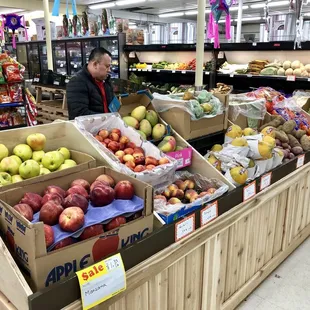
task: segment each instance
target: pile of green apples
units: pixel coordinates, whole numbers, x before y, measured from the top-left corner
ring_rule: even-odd
[[[44,148],[46,143],[46,136],[40,133],[36,133],[28,136],[25,144],[19,144],[14,147],[11,155],[9,154],[9,150],[4,144],[0,144],[0,187],[42,175],[76,166],[77,164],[74,160],[70,159],[71,155],[70,151],[66,147],[61,147],[55,151],[44,152]]]

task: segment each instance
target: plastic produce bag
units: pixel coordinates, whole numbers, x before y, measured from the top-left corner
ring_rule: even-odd
[[[186,171],[179,171],[181,172],[176,172],[174,181],[172,183],[178,180],[193,180],[196,185],[195,189],[199,192],[205,191],[211,188],[215,188],[216,190],[213,194],[204,196],[198,199],[191,203],[181,203],[173,205],[167,203],[161,199],[154,199],[154,210],[158,213],[168,216],[168,215],[173,214],[183,208],[186,210],[196,206],[198,207],[204,204],[221,196],[228,191],[229,187],[228,185],[217,179],[209,179],[199,174],[192,174]],[[167,187],[159,187],[155,189],[155,195],[160,195]]]
[[[75,119],[76,126],[88,139],[101,154],[103,158],[108,164],[109,166],[118,171],[134,177],[153,186],[162,184],[165,185],[172,183],[177,166],[177,161],[163,153],[154,145],[148,141],[144,141],[138,132],[125,124],[118,113],[112,113],[108,114],[100,114],[92,116],[82,116]],[[121,130],[122,135],[127,136],[137,147],[141,147],[144,149],[146,156],[152,156],[158,159],[164,157],[169,159],[170,163],[168,164],[158,166],[151,170],[147,170],[142,172],[134,172],[126,166],[122,164],[112,152],[95,139],[93,135],[97,133],[100,129],[112,130],[113,128],[117,128]]]

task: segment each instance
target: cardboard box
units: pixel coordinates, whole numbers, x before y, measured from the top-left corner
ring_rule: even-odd
[[[9,190],[10,189],[37,183],[46,181],[47,180],[51,180],[55,178],[67,175],[73,173],[81,171],[84,171],[88,169],[96,167],[96,160],[91,156],[87,154],[73,150],[69,150],[71,151],[71,159],[72,159],[77,162],[77,166],[59,171],[56,171],[45,175],[32,178],[16,183],[15,183],[0,187],[0,192]]]
[[[216,116],[212,118],[203,118],[199,120],[192,120],[190,114],[185,111],[181,108],[174,107],[167,111],[159,113],[160,117],[166,122],[171,125],[173,129],[179,133],[185,140],[188,140],[207,135],[216,132],[220,131],[227,128],[227,111],[229,99],[228,95],[224,95],[217,93],[213,94],[223,103],[224,107],[224,113]]]
[[[6,236],[8,245],[26,274],[30,276],[31,280],[30,284],[36,289],[41,289],[59,281],[71,275],[76,271],[94,263],[94,259],[99,260],[104,256],[108,255],[107,246],[114,252],[117,248],[121,248],[132,243],[153,231],[153,190],[151,186],[138,180],[105,167],[96,168],[68,175],[4,192],[0,193],[0,226],[3,233]],[[61,249],[47,253],[46,249],[43,224],[42,222],[32,223],[28,221],[11,207],[18,203],[26,192],[35,192],[41,194],[48,185],[57,185],[65,189],[69,188],[72,181],[79,178],[82,178],[92,182],[101,174],[106,174],[110,175],[117,181],[124,180],[128,180],[133,183],[136,195],[140,197],[144,200],[144,205],[143,216],[116,229],[95,237],[82,241]]]

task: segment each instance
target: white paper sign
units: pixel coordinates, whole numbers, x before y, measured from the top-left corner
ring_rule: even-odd
[[[184,70],[181,71],[182,74],[186,74],[186,71]]]
[[[271,182],[272,173],[271,172],[264,175],[261,177],[260,190],[261,191],[266,188],[270,186]]]
[[[287,77],[287,81],[295,81],[296,80],[296,76],[294,75],[288,75]]]
[[[192,233],[195,229],[195,214],[192,215],[179,222],[175,225],[175,240],[176,242],[187,236]]]
[[[157,68],[156,72],[160,72],[159,68],[158,70]]]
[[[233,78],[234,77],[234,73],[230,74],[230,77]]]
[[[244,202],[250,199],[256,195],[256,183],[254,180],[253,182],[243,188],[243,200]]]
[[[172,69],[172,73],[175,73],[177,71],[173,70]]]
[[[218,205],[217,201],[216,201],[211,204],[209,204],[206,208],[202,209],[200,213],[201,221],[201,226],[203,226],[215,219],[218,215]]]
[[[305,155],[303,154],[304,155],[299,155],[297,158],[296,169],[297,169],[303,166],[304,164],[305,159]]]

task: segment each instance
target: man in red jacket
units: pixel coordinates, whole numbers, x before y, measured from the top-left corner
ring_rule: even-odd
[[[113,88],[111,84],[109,75],[111,68],[111,53],[101,47],[99,48],[95,48],[91,53],[89,57],[89,61],[77,75],[73,77],[67,85],[67,100],[69,116],[70,120],[78,116],[96,114],[105,113],[109,113],[108,107],[114,97]]]

